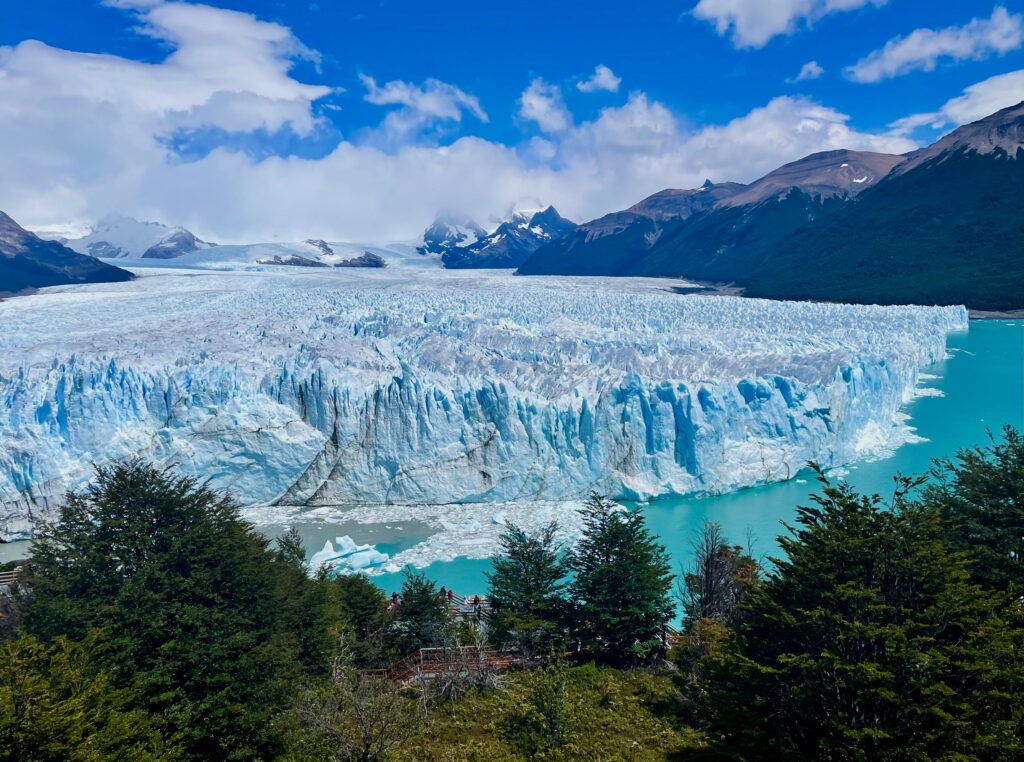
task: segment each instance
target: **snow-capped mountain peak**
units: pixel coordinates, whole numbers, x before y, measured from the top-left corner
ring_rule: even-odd
[[[69,240],[65,244],[77,252],[103,258],[141,258],[164,259],[173,258],[215,245],[199,239],[189,231],[179,226],[169,226],[155,222],[143,222],[119,214],[111,214],[103,218],[93,226],[90,232],[83,237]]]
[[[449,250],[458,246],[468,246],[475,243],[488,233],[473,220],[466,216],[451,212],[443,212],[438,214],[433,223],[424,231],[422,242],[417,248],[420,254],[427,255],[442,255]]]
[[[515,211],[492,232],[471,243],[449,247],[442,254],[442,261],[447,268],[510,268],[517,267],[542,245],[559,238],[574,228],[576,224],[560,216],[552,205],[537,211]]]

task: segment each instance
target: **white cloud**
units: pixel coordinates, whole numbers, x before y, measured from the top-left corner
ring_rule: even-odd
[[[1014,105],[1024,100],[1024,69],[989,78],[966,88],[963,94],[949,100],[936,112],[913,114],[893,122],[890,126],[893,135],[907,135],[919,128],[927,125],[935,129],[941,129],[950,125],[957,126],[978,120],[1004,108]]]
[[[600,91],[617,92],[621,82],[621,78],[616,76],[610,68],[602,64],[596,66],[592,75],[587,79],[577,83],[576,87],[580,92],[590,93]]]
[[[360,79],[367,88],[366,101],[379,105],[401,105],[434,118],[449,120],[460,121],[463,110],[467,110],[483,122],[487,122],[488,118],[476,97],[468,94],[457,87],[434,79],[427,79],[421,87],[402,81],[391,81],[380,87],[373,78],[365,75],[360,75]]]
[[[948,57],[953,60],[980,60],[993,55],[1001,55],[1021,47],[1024,42],[1024,15],[1010,13],[1003,7],[997,6],[989,19],[976,18],[962,26],[953,26],[938,30],[923,28],[916,29],[905,37],[897,37],[890,40],[880,49],[873,51],[854,65],[844,70],[848,78],[856,82],[871,83],[906,74],[916,70],[933,71],[940,58]]]
[[[792,83],[806,80],[819,79],[824,73],[824,69],[817,62],[812,60],[804,64],[796,76],[785,81]]]
[[[295,56],[313,56],[283,26],[263,23],[248,15],[177,2],[133,11],[150,32],[168,41],[171,52],[158,63],[142,63],[114,56],[73,53],[34,42],[0,50],[0,163],[0,207],[24,224],[42,226],[91,221],[112,211],[186,226],[211,241],[238,242],[280,239],[372,240],[413,238],[441,207],[459,209],[485,220],[523,199],[541,199],[578,221],[625,207],[664,187],[694,187],[705,179],[748,181],[808,153],[842,147],[901,152],[917,145],[904,137],[858,132],[842,113],[803,97],[779,97],[726,124],[691,129],[664,105],[637,91],[622,104],[602,110],[595,119],[574,124],[558,89],[540,80],[530,85],[519,104],[524,118],[535,120],[545,133],[516,148],[476,137],[462,137],[446,145],[413,136],[386,144],[350,135],[322,158],[282,157],[258,158],[220,148],[187,163],[168,151],[161,139],[180,127],[214,126],[230,131],[280,128],[288,124],[313,133],[319,124],[312,107],[329,89],[302,84],[288,73]],[[392,113],[424,115],[443,124],[476,124],[464,115],[486,116],[475,100],[457,87],[438,82],[418,84],[366,81],[368,99],[394,108],[377,128],[386,131]]]
[[[808,25],[825,16],[836,12],[853,10],[868,5],[881,6],[888,0],[700,0],[691,12],[695,17],[713,23],[719,35],[729,34],[733,45],[738,48],[754,48],[763,46],[772,38],[778,35],[787,35],[795,33],[802,23]]]
[[[520,97],[520,116],[526,120],[535,121],[541,130],[545,132],[558,132],[568,129],[572,124],[572,117],[565,105],[560,89],[556,86],[538,78],[533,80]]]
[[[488,117],[476,97],[468,94],[455,86],[432,78],[419,85],[401,81],[391,81],[379,87],[374,78],[361,73],[360,80],[367,89],[365,101],[378,105],[397,105],[402,107],[390,112],[379,127],[366,133],[367,139],[382,147],[392,147],[413,139],[436,125],[448,122],[461,123],[463,111],[467,111],[484,123],[488,122]],[[425,138],[433,137],[424,133]]]

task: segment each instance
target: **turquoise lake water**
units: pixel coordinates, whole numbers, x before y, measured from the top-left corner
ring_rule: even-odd
[[[851,464],[845,478],[861,491],[891,495],[894,473],[923,473],[934,458],[954,455],[958,449],[987,442],[987,429],[997,433],[1007,423],[1024,428],[1024,321],[1012,321],[972,321],[969,331],[950,335],[948,342],[951,357],[925,370],[938,377],[925,385],[940,390],[943,396],[918,397],[906,407],[911,424],[925,441],[903,445],[891,457]],[[780,522],[793,520],[796,506],[806,503],[816,484],[803,474],[790,481],[719,496],[651,502],[644,508],[650,526],[669,550],[677,567],[690,562],[690,547],[695,534],[707,520],[719,522],[732,542],[745,545],[749,534],[756,555],[767,556],[777,553],[776,536],[785,531]],[[349,534],[359,543],[376,543],[380,550],[393,555],[419,542],[429,530],[413,521],[404,522],[401,537],[381,543],[373,535],[383,530],[370,525],[335,526],[318,523],[296,524],[312,553],[337,534]],[[483,574],[490,569],[490,560],[460,558],[430,565],[424,571],[438,583],[464,593],[483,593],[486,587]],[[28,543],[0,544],[0,561],[24,556]],[[374,576],[374,581],[390,593],[401,586],[402,574]],[[262,527],[269,534],[277,534],[281,527]]]

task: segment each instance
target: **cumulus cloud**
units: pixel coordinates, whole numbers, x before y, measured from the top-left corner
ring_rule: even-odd
[[[962,26],[952,26],[939,30],[920,28],[906,36],[891,39],[880,49],[873,51],[854,65],[845,69],[846,76],[855,82],[870,83],[906,74],[916,70],[933,71],[940,59],[963,60],[979,60],[995,55],[1002,55],[1018,48],[1024,43],[1024,14],[1010,14],[1004,7],[997,6],[989,19],[976,18]]]
[[[360,75],[360,79],[367,88],[366,101],[379,105],[401,105],[434,118],[461,121],[462,110],[467,110],[483,122],[487,122],[488,118],[476,97],[468,94],[457,87],[434,79],[428,79],[420,86],[401,81],[391,81],[380,87],[373,78],[365,75]]]
[[[760,48],[775,36],[794,34],[802,24],[809,25],[820,18],[833,13],[852,10],[869,5],[881,6],[888,0],[700,0],[691,12],[697,18],[713,23],[719,35],[729,34],[733,45],[738,48]]]
[[[950,125],[957,126],[978,120],[1004,108],[1014,105],[1024,100],[1024,70],[1018,70],[989,78],[966,88],[963,94],[947,101],[938,111],[913,114],[893,122],[890,126],[893,135],[906,135],[923,126],[929,126],[935,129],[941,129]]]
[[[572,117],[564,103],[561,91],[558,87],[546,82],[541,77],[533,80],[520,97],[520,115],[523,119],[536,122],[539,128],[545,132],[558,132],[568,129],[572,123]]]
[[[815,61],[809,61],[803,65],[797,75],[787,80],[787,82],[793,83],[806,80],[810,80],[820,78],[824,73],[824,69]]]
[[[576,87],[580,92],[590,93],[600,91],[617,92],[622,79],[616,76],[610,68],[602,64],[596,66],[592,75],[587,79],[577,83]]]
[[[393,105],[402,106],[397,110],[390,112],[380,126],[367,134],[378,144],[387,146],[411,139],[416,135],[439,123],[451,122],[460,123],[465,110],[484,123],[488,122],[488,117],[476,97],[468,94],[456,86],[432,78],[419,85],[402,81],[392,81],[379,86],[374,78],[361,73],[360,79],[367,90],[364,100],[373,104],[386,106]]]
[[[132,18],[171,49],[163,61],[144,63],[114,56],[76,53],[27,42],[0,52],[0,154],[0,207],[25,224],[40,226],[92,221],[112,211],[187,226],[202,237],[227,243],[267,240],[396,240],[416,237],[440,208],[455,208],[485,220],[524,199],[542,199],[573,219],[589,219],[626,206],[665,187],[694,187],[705,179],[748,181],[811,152],[843,147],[904,153],[917,145],[901,135],[864,133],[851,128],[847,115],[804,97],[779,97],[726,124],[694,128],[661,103],[638,91],[586,121],[574,123],[558,88],[541,80],[531,83],[518,106],[542,133],[515,147],[469,135],[450,141],[397,140],[385,146],[356,134],[340,140],[321,158],[251,155],[221,147],[188,162],[167,148],[166,136],[184,125],[229,130],[318,130],[317,111],[331,90],[298,82],[289,72],[297,57],[316,58],[286,28],[239,13],[183,3],[142,5],[133,0]],[[366,76],[364,97],[391,109],[377,128],[384,130],[392,113],[403,112],[447,124],[472,124],[487,117],[477,100],[455,86],[435,81],[380,83]]]

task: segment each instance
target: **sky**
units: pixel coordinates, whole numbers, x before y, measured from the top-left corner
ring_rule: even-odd
[[[441,210],[463,213],[485,224],[515,209],[555,205],[563,215],[580,222],[626,207],[665,187],[694,187],[706,180],[747,182],[811,152],[841,148],[903,153],[928,143],[957,126],[1024,99],[1024,14],[1019,0],[652,0],[631,4],[598,0],[522,0],[500,3],[459,0],[217,0],[212,4],[158,0],[4,0],[0,34],[0,208],[30,228],[76,230],[114,212],[187,227],[205,239],[232,243],[313,238],[357,241],[412,240]]]

